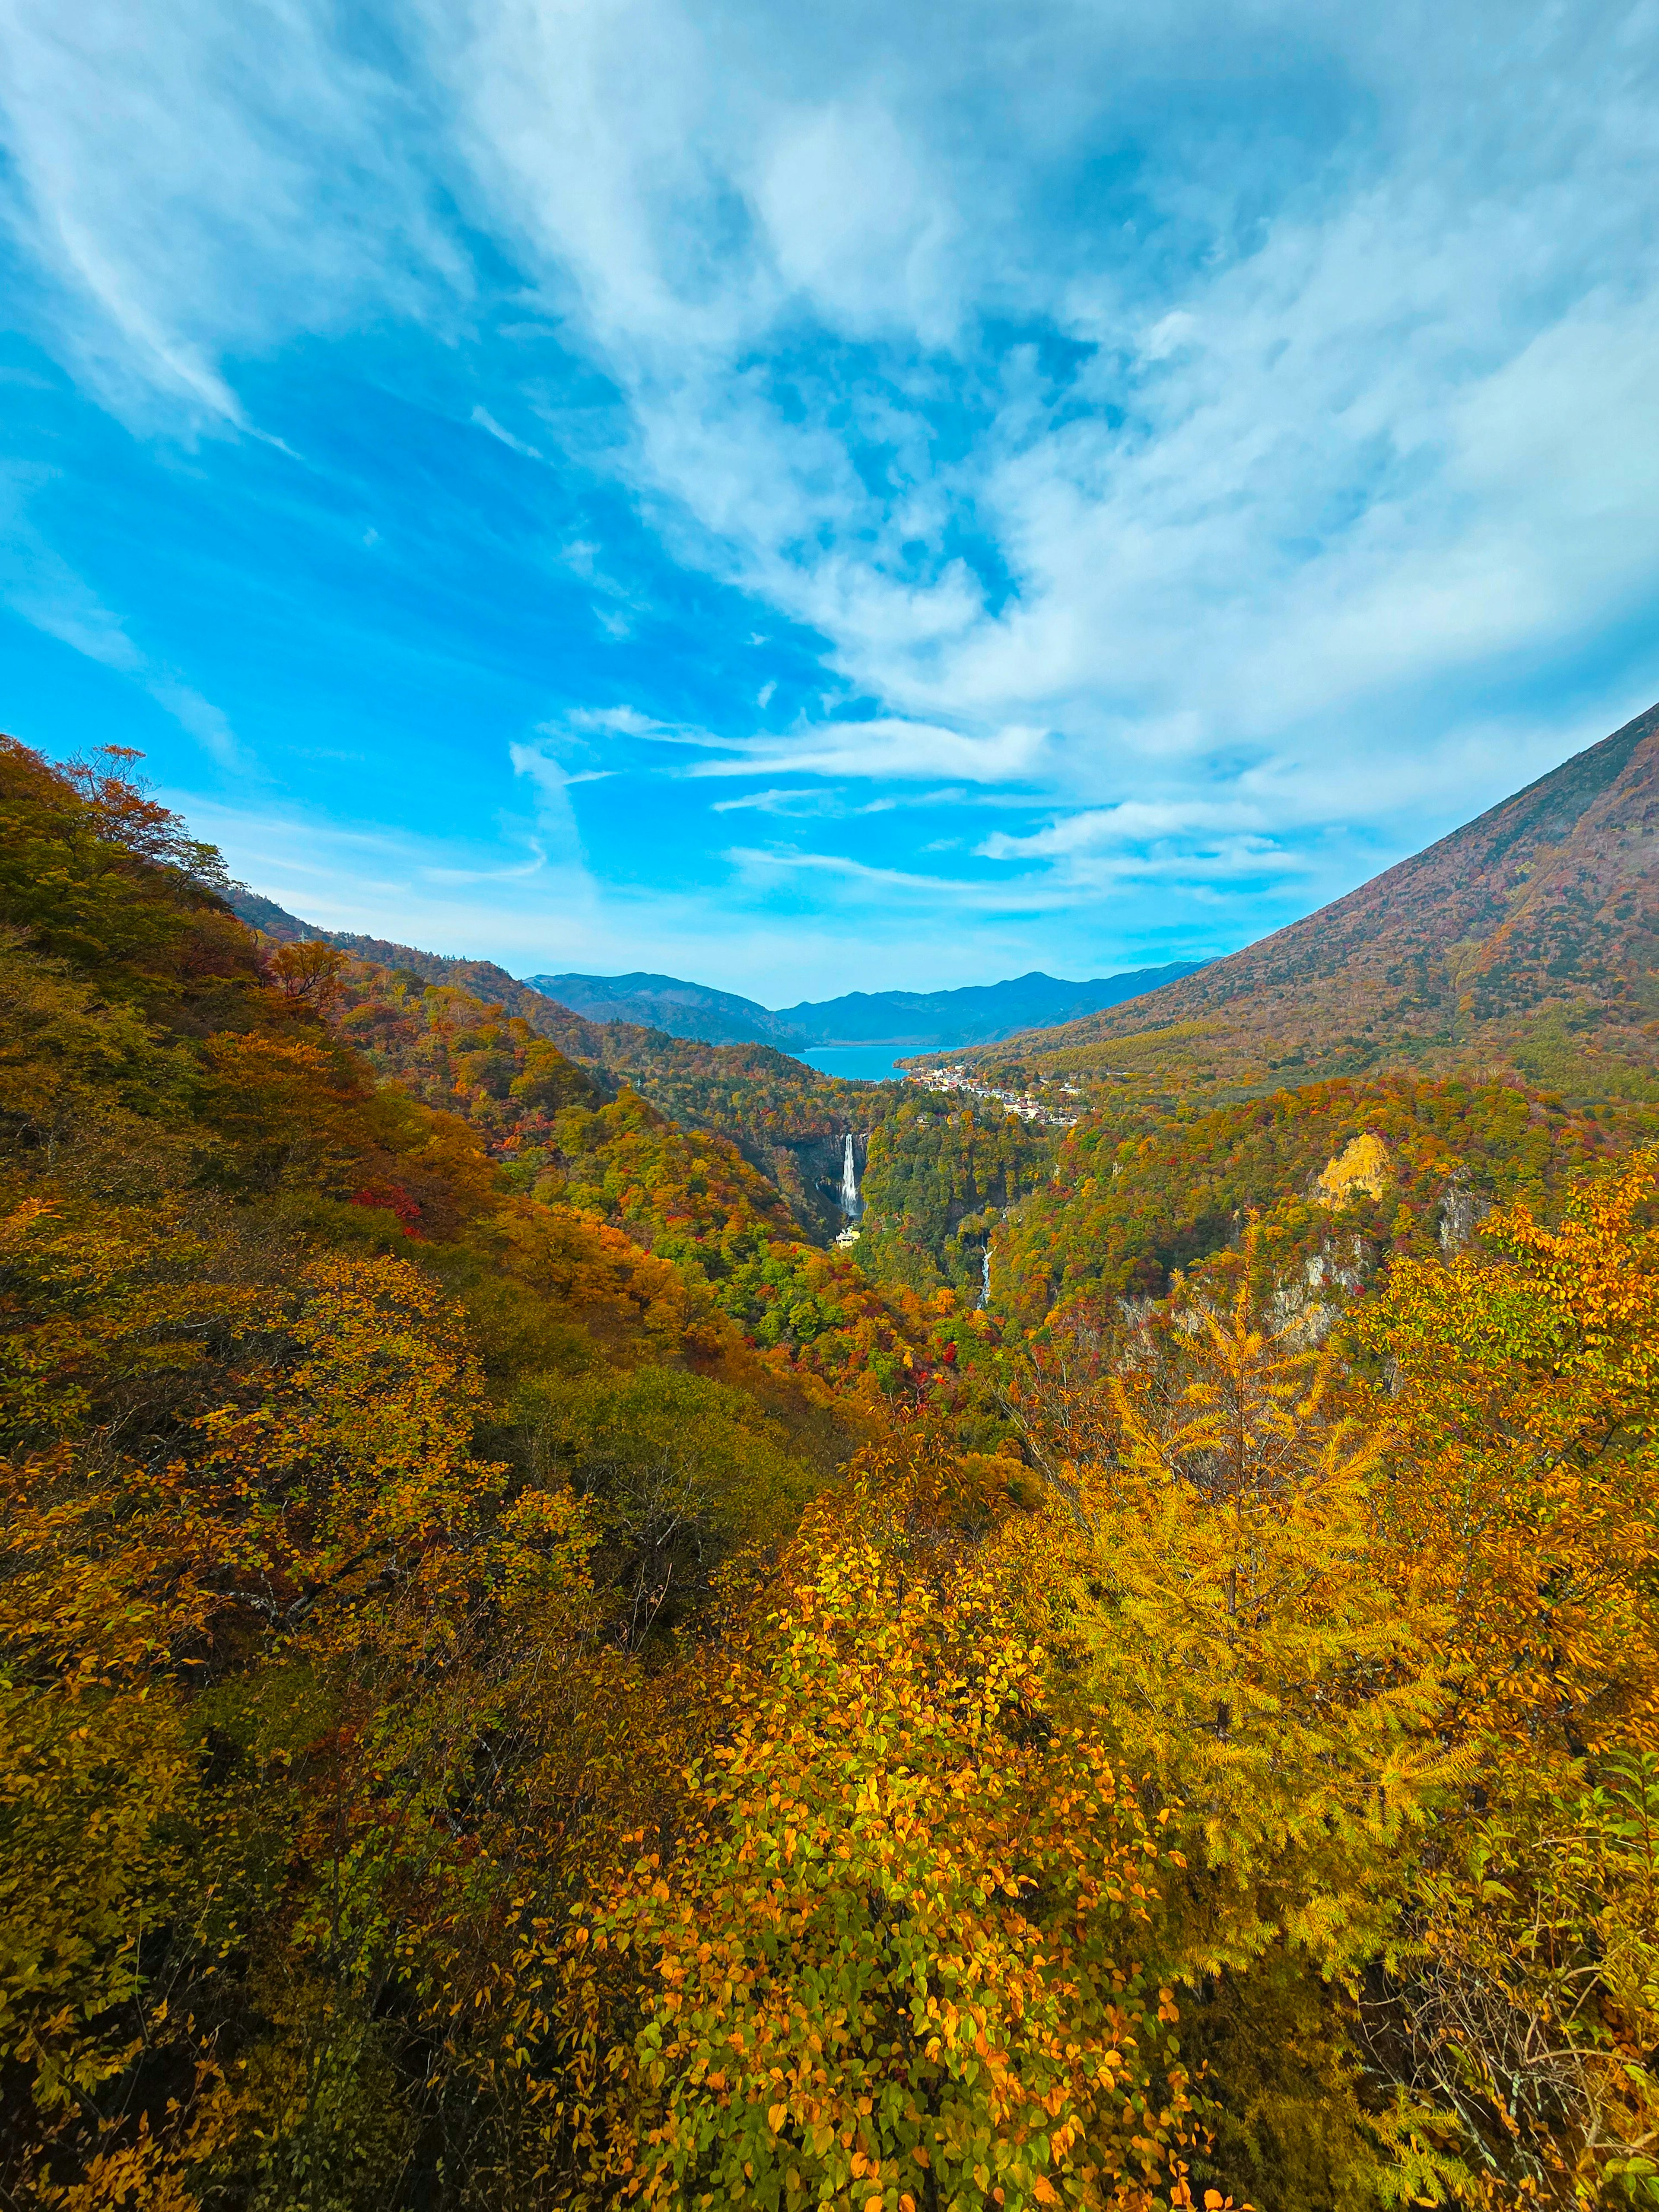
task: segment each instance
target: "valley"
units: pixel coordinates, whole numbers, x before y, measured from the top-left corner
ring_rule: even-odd
[[[0,2212],[1659,2212],[1659,703],[1657,1],[787,8],[772,0],[7,0],[0,5],[4,708],[0,716]]]
[[[0,743],[0,1401],[7,1509],[0,1527],[0,2188],[11,2202],[221,2212],[713,2204],[1256,2206],[1260,2212],[1643,2202],[1655,2169],[1653,1820],[1659,1813],[1659,1156],[1650,714],[1399,869],[1259,946],[1058,1024],[910,1056],[902,1081],[847,1081],[753,1036],[710,1040],[635,1019],[665,977],[569,1006],[489,963],[310,928],[226,873],[117,751],[63,763]]]

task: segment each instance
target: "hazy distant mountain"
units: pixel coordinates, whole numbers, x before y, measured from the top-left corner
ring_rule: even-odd
[[[681,979],[641,973],[608,977],[566,973],[529,975],[526,982],[592,1019],[631,1022],[709,1043],[762,1042],[791,1052],[838,1045],[885,1045],[912,1049],[999,1042],[1032,1027],[1073,1021],[1191,974],[1200,963],[1185,962],[1079,983],[1056,979],[1037,971],[1000,983],[927,994],[903,992],[852,993],[823,1002],[805,1002],[781,1010]]]
[[[423,982],[452,984],[519,1012],[532,1012],[526,998],[538,999],[534,1025],[577,1057],[628,1066],[638,1054],[641,1041],[630,1035],[627,1053],[592,1025],[711,1045],[761,1045],[785,1054],[836,1044],[890,1044],[900,1048],[997,1042],[1037,1024],[1073,1019],[1191,973],[1196,963],[1179,963],[1082,983],[1060,981],[1038,972],[1000,983],[930,994],[853,994],[775,1012],[745,998],[673,977],[640,971],[612,977],[541,974],[518,981],[494,963],[432,953],[397,942],[313,926],[240,884],[232,887],[228,902],[241,918],[279,942],[319,937],[360,958],[415,973]],[[570,1032],[549,1028],[548,1000]]]
[[[1659,1098],[1659,706],[1468,823],[1328,907],[1137,1003],[1019,1038],[1018,1059],[1039,1069],[1162,1085],[1253,1087],[1400,1067],[1518,1073],[1581,1093]]]
[[[638,972],[608,977],[578,974],[539,974],[524,978],[526,984],[595,1021],[629,1023],[654,1028],[677,1036],[714,1044],[760,1042],[787,1049],[801,1042],[784,1018],[745,998],[666,975]]]
[[[455,960],[375,938],[322,929],[301,921],[270,900],[238,884],[229,901],[242,919],[276,939],[323,938],[358,957],[415,970],[425,981],[452,981],[504,1004],[516,989],[529,988],[593,1023],[629,1024],[710,1045],[754,1043],[791,1053],[826,1046],[872,1044],[912,1049],[997,1042],[1029,1029],[1075,1021],[1194,973],[1200,964],[1185,961],[1079,983],[1035,972],[999,983],[932,993],[854,993],[775,1011],[739,995],[664,975],[638,972],[608,977],[580,974],[538,974],[516,984],[493,963]]]

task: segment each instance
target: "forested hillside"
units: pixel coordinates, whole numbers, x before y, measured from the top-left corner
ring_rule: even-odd
[[[1194,1116],[1088,1116],[1062,1139],[1053,1167],[994,1238],[994,1267],[998,1306],[1031,1323],[1074,1302],[1164,1297],[1178,1275],[1236,1243],[1246,1218],[1261,1217],[1259,1255],[1287,1283],[1352,1289],[1391,1257],[1460,1249],[1493,1205],[1519,1202],[1551,1211],[1573,1172],[1622,1148],[1639,1127],[1659,1133],[1659,1111],[1600,1118],[1521,1086],[1390,1078],[1367,1084],[1340,1079]]]
[[[519,2212],[536,2207],[1141,2212],[1651,2205],[1659,2199],[1659,1159],[1643,1109],[1492,1081],[1333,1081],[1200,1113],[1121,1099],[1059,1135],[954,1097],[865,1093],[866,1225],[853,1249],[823,1249],[745,1152],[489,989],[365,948],[256,936],[225,905],[219,857],[146,796],[123,754],[59,768],[6,740],[0,768],[0,2203],[78,2212]],[[721,1060],[735,1128],[766,1127],[764,1060],[750,1094]]]
[[[420,1021],[419,994],[434,988],[500,1011],[603,1079],[619,1076],[678,1122],[728,1137],[775,1183],[807,1227],[825,1239],[845,1224],[832,1197],[841,1181],[842,1139],[848,1132],[866,1133],[872,1118],[896,1105],[903,1084],[868,1085],[827,1076],[765,1044],[709,1045],[629,1022],[589,1019],[517,981],[494,963],[438,956],[389,941],[340,933],[313,932],[273,902],[233,884],[228,901],[255,928],[280,944],[321,943],[349,956],[358,989],[399,1017]],[[375,1054],[378,1036],[371,1016],[360,1015],[359,1039]],[[420,1080],[438,1082],[449,1103],[442,1066],[436,1060]],[[400,1048],[410,1041],[393,1022],[385,1031],[386,1043]],[[469,1111],[489,1115],[474,1096]]]
[[[870,1142],[863,1190],[866,1212],[860,1241],[860,1262],[880,1279],[933,1289],[949,1284],[963,1297],[981,1302],[984,1253],[997,1221],[1018,1196],[1048,1182],[1056,1146],[1052,1133],[1015,1116],[926,1094],[903,1101],[878,1125]]]
[[[1470,823],[1327,908],[1254,945],[1121,1007],[969,1056],[988,1072],[1012,1059],[1036,1074],[1068,1074],[1132,1096],[1243,1091],[1395,1069],[1432,1074],[1461,1072],[1537,1082],[1585,1097],[1659,1099],[1659,706]]]

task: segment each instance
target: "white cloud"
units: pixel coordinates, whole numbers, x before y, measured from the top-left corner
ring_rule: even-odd
[[[1081,810],[1023,836],[994,831],[976,848],[983,856],[998,860],[1053,857],[1210,836],[1218,833],[1260,830],[1267,826],[1263,810],[1235,803],[1217,804],[1194,799],[1161,802],[1130,801],[1109,808]]]
[[[941,88],[926,83],[938,54],[921,26],[860,19],[841,44],[749,9],[726,20],[719,46],[662,0],[592,15],[510,9],[447,51],[492,205],[541,252],[549,284],[574,283],[594,345],[631,397],[637,434],[630,465],[678,548],[824,633],[848,684],[888,703],[861,760],[831,733],[747,753],[766,772],[934,774],[889,731],[944,729],[993,775],[1005,772],[973,729],[1052,727],[1040,769],[1058,795],[1104,796],[1243,740],[1273,748],[1282,790],[1321,784],[1331,745],[1369,746],[1385,728],[1407,785],[1443,728],[1401,726],[1424,687],[1581,637],[1651,590],[1659,566],[1653,382],[1659,267],[1631,165],[1656,149],[1651,6],[1608,7],[1578,22],[1470,6],[1394,18],[1390,33],[1302,7],[1266,6],[1249,27],[1200,5],[1150,27],[1142,11],[1039,12],[1009,79],[1006,14],[969,10]],[[1081,140],[1133,139],[1147,94],[1176,143],[1192,135],[1178,102],[1195,52],[1223,86],[1248,46],[1332,80],[1331,156],[1306,168],[1247,143],[1237,175],[1185,173],[1144,132],[1152,226],[1208,223],[1214,246],[1158,280],[1102,239],[1078,264],[1064,226],[1032,227],[1032,191]],[[1025,310],[1103,350],[1047,397],[973,335],[975,316]],[[848,386],[788,368],[789,412],[756,359],[805,300],[830,333],[878,347]],[[948,517],[972,514],[1013,581],[1000,605],[963,558],[939,558]],[[967,452],[941,465],[935,434],[951,374],[927,355],[959,339],[956,379],[981,424]],[[648,40],[665,58],[641,102],[623,100],[627,50]],[[974,104],[994,81],[1007,119]],[[888,459],[872,477],[860,449],[869,437]]]
[[[868,94],[854,105],[837,101],[775,114],[770,124],[753,189],[779,277],[809,295],[814,310],[832,323],[857,331],[896,319],[940,343],[952,337],[955,314],[939,267],[940,253],[955,225],[946,179],[925,173],[915,137],[902,131],[895,115]]]
[[[365,313],[405,312],[469,283],[466,262],[428,212],[428,183],[406,155],[419,132],[419,97],[340,41],[329,13],[299,0],[166,0],[137,10],[118,0],[79,0],[70,17],[52,0],[5,0],[0,9],[0,102],[9,160],[0,213],[51,283],[40,313],[76,369],[131,420],[156,422],[158,401],[200,428],[246,424],[228,358],[306,331],[338,332]]]
[[[538,461],[544,458],[540,452],[507,430],[495,420],[482,404],[474,406],[470,418],[472,423],[520,455]]]
[[[714,802],[711,811],[716,814],[743,811],[750,811],[785,817],[802,817],[844,814],[848,810],[842,794],[833,787],[816,786],[799,788],[770,788]]]
[[[28,484],[22,476],[0,471],[0,602],[38,630],[135,684],[192,737],[222,769],[244,772],[249,764],[225,714],[134,640],[124,618],[106,605],[88,582],[62,558],[28,516]]]
[[[848,855],[741,847],[731,848],[725,857],[750,878],[784,874],[828,878],[851,890],[860,905],[889,904],[897,897],[913,909],[918,905],[939,912],[962,910],[1008,914],[1043,912],[1064,902],[1070,893],[1056,882],[1029,879],[1000,884],[980,879],[957,879],[872,864]]]
[[[609,738],[693,752],[702,757],[675,763],[667,772],[693,779],[749,777],[785,774],[907,781],[957,777],[976,785],[1000,785],[1042,776],[1049,734],[1040,728],[1009,726],[982,734],[890,717],[806,723],[788,732],[725,736],[700,726],[667,725],[627,704],[605,708],[574,708],[540,727],[553,744],[586,745]]]
[[[146,689],[173,718],[199,743],[221,768],[233,771],[244,770],[248,763],[227,715],[220,708],[170,673],[151,670],[143,678]]]
[[[514,743],[508,746],[508,757],[515,774],[527,779],[534,788],[537,826],[542,844],[550,848],[555,860],[568,870],[583,872],[580,832],[568,791],[574,783],[593,780],[590,775],[571,773],[543,747]],[[542,856],[538,848],[538,866]]]
[[[33,313],[64,359],[129,420],[232,436],[246,420],[240,364],[300,339],[411,318],[451,337],[471,312],[471,231],[523,275],[513,324],[586,349],[626,415],[602,460],[673,554],[826,640],[827,718],[781,733],[695,726],[629,705],[564,714],[516,763],[537,787],[549,850],[577,865],[567,748],[653,747],[665,775],[769,783],[719,810],[794,811],[788,779],[958,783],[966,804],[1042,794],[1048,822],[984,839],[980,855],[1075,887],[1188,866],[1194,883],[1298,866],[1273,839],[1356,825],[1381,838],[1495,796],[1617,719],[1622,676],[1559,720],[1489,702],[1534,666],[1586,655],[1659,584],[1659,253],[1645,187],[1659,152],[1659,10],[1651,0],[1332,10],[1307,0],[1189,0],[1152,14],[1122,1],[819,10],[635,0],[421,0],[348,45],[321,0],[163,0],[139,12],[88,0],[68,38],[46,0],[0,0],[9,62],[7,216],[44,281]],[[95,596],[43,568],[17,602],[70,642],[145,682],[212,750],[229,733],[175,671],[155,672]],[[560,419],[530,387],[481,398],[471,421],[519,453],[555,453]],[[641,610],[584,535],[562,556],[599,596],[595,619],[619,640]],[[502,427],[520,405],[550,428],[534,447]]]
[[[979,783],[1006,783],[1030,776],[1040,771],[1048,736],[1042,729],[1012,726],[982,736],[930,724],[881,717],[869,720],[817,723],[785,739],[767,736],[738,740],[702,737],[695,742],[721,748],[728,757],[697,760],[685,773],[696,778],[789,773],[881,779],[933,779],[949,775]]]

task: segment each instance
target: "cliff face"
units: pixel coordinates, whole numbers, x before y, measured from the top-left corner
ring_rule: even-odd
[[[1239,1085],[1364,1072],[1386,1066],[1508,1069],[1547,1081],[1585,1078],[1614,1091],[1642,1093],[1655,1078],[1659,981],[1659,706],[1485,814],[1341,899],[1252,946],[1139,999],[1060,1028],[1030,1033],[978,1057],[1018,1058],[1048,1071]]]

